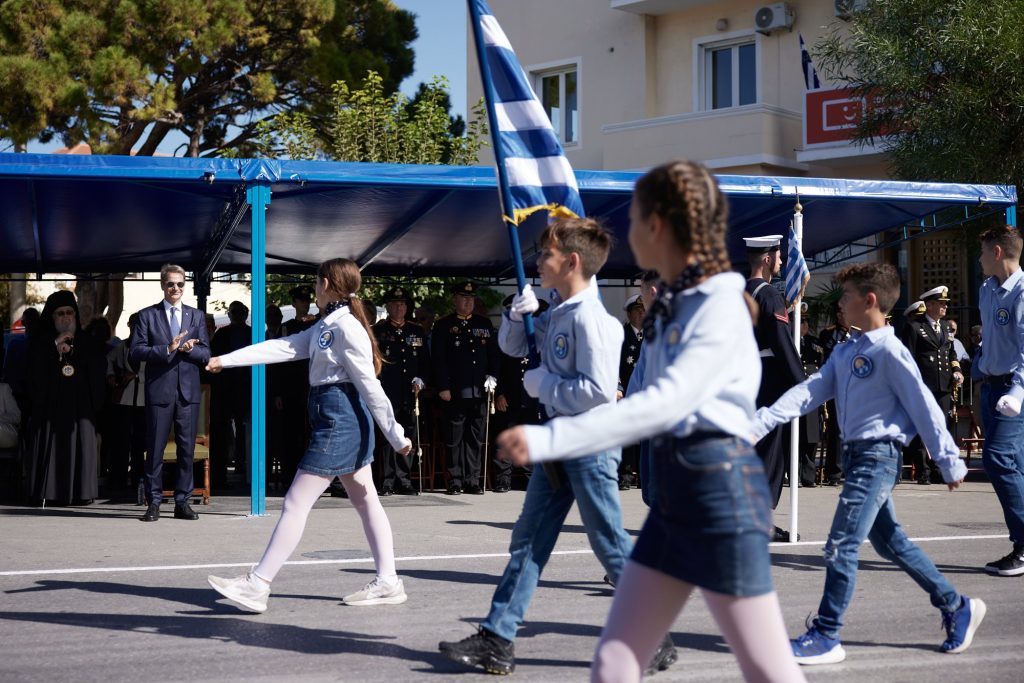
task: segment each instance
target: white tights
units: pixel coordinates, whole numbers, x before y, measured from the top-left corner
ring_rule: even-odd
[[[332,481],[333,477],[317,475],[299,470],[294,479],[285,497],[280,518],[261,560],[254,570],[255,575],[270,584],[282,566],[294,551],[300,541],[310,510]],[[391,577],[396,575],[391,525],[377,495],[369,465],[353,473],[340,476],[351,503],[358,513],[375,562],[378,576]]]
[[[694,586],[629,560],[617,584],[612,607],[595,654],[591,670],[591,681],[603,683],[640,681],[644,662],[649,662],[693,591]],[[803,683],[805,679],[793,655],[775,592],[755,597],[734,597],[704,590],[703,595],[712,615],[737,659],[745,680],[752,683]]]

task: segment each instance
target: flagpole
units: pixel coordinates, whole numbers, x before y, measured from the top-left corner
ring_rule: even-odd
[[[518,292],[522,293],[526,285],[526,278],[517,225],[513,221],[513,203],[506,171],[504,153],[497,139],[500,134],[496,112],[496,100],[490,67],[485,55],[485,45],[480,25],[481,17],[478,6],[473,0],[468,0],[473,32],[484,95],[487,106],[488,120],[491,132],[499,190],[499,196],[502,219],[506,224],[510,248],[514,262]],[[536,367],[539,363],[533,320],[532,315],[525,315],[523,319],[530,359],[529,367]]]
[[[792,421],[792,432],[790,448],[790,465],[789,469],[791,517],[790,542],[795,544],[798,540],[798,493],[800,478],[799,470],[800,460],[800,417]],[[794,322],[793,339],[798,358],[801,357],[801,309],[802,293],[794,301]],[[802,244],[803,222],[802,207],[797,194],[797,202],[794,208],[793,225],[799,247],[802,253]]]

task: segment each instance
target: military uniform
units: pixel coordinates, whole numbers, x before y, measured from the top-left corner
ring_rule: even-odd
[[[923,383],[931,391],[946,418],[947,429],[952,432],[949,414],[952,407],[953,375],[961,370],[953,345],[948,323],[945,319],[933,321],[924,313],[908,319],[903,328],[902,340],[909,350],[920,371]],[[930,470],[934,472],[935,464],[929,460],[921,438],[917,436],[908,447],[918,483],[930,483],[931,477]],[[938,287],[922,295],[922,301],[937,300],[948,301],[946,287]]]
[[[754,298],[759,308],[755,334],[761,360],[762,374],[760,387],[756,403],[757,407],[770,406],[790,388],[804,380],[803,369],[792,338],[788,313],[781,293],[762,278],[750,278],[746,284],[746,292]],[[773,499],[773,508],[777,505],[781,495],[786,461],[789,452],[790,430],[783,426],[774,430],[756,444],[756,450],[763,462]]]
[[[442,417],[442,430],[448,455],[449,493],[460,494],[465,483],[468,492],[480,493],[481,448],[484,437],[486,401],[484,382],[488,376],[496,378],[499,373],[499,351],[495,329],[488,318],[477,315],[462,316],[453,313],[436,320],[432,331],[431,352],[435,385],[438,391],[451,391],[451,401],[441,401]],[[474,296],[477,288],[470,281],[457,285],[456,295]]]
[[[643,342],[643,331],[635,329],[629,321],[623,324],[624,337],[620,355],[619,372],[619,389],[624,395],[640,356],[641,347]],[[633,444],[622,448],[622,461],[619,468],[619,490],[627,490],[634,485],[639,474],[640,444]],[[635,294],[626,301],[623,307],[627,313],[635,306],[644,307],[639,294]]]
[[[824,472],[824,481],[830,485],[838,485],[842,475],[842,468],[839,456],[840,438],[835,401],[830,399],[824,404],[826,450]],[[823,351],[823,363],[827,361],[837,346],[848,341],[851,336],[851,330],[837,325],[826,326],[819,335],[819,343]]]
[[[429,366],[426,334],[419,324],[405,320],[400,326],[389,317],[374,324],[372,328],[383,362],[379,378],[384,390],[394,409],[396,418],[408,435],[415,440],[416,424],[413,380],[427,377]],[[415,443],[412,453],[403,456],[396,452],[386,440],[378,439],[378,463],[381,492],[384,496],[394,492],[415,495],[419,491],[412,486],[410,477],[413,464],[413,453],[417,452],[419,445]],[[384,294],[384,304],[403,299],[408,302],[408,310],[412,311],[412,303],[402,288],[393,288]]]
[[[822,432],[822,411],[820,408],[802,417],[800,421],[800,452],[801,456],[799,477],[801,485],[809,487],[814,486],[816,482],[816,470],[815,453],[821,440]],[[801,337],[800,354],[804,376],[809,377],[818,371],[824,362],[824,349],[813,335],[809,333]]]

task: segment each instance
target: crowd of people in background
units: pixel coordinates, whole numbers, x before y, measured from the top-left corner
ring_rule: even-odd
[[[117,339],[105,317],[81,322],[73,292],[61,290],[49,297],[42,311],[29,306],[7,336],[0,380],[0,449],[22,448],[23,491],[31,502],[70,505],[87,503],[100,495],[145,502],[146,454],[146,362],[132,363],[130,353],[139,313],[128,316],[129,338]],[[454,286],[452,312],[439,318],[428,307],[418,307],[405,288],[393,286],[381,296],[382,315],[369,303],[374,335],[386,361],[380,379],[402,425],[420,440],[410,456],[398,456],[381,438],[373,474],[380,495],[412,495],[439,487],[452,495],[525,488],[532,468],[516,467],[496,457],[493,439],[501,430],[519,424],[540,424],[545,418],[539,402],[521,389],[529,358],[508,356],[498,349],[496,333],[473,281]],[[969,381],[970,365],[981,344],[981,325],[974,325],[961,337],[956,319],[947,319],[948,288],[937,286],[905,309],[899,335],[917,359],[925,381],[949,417],[949,430],[956,436],[981,437],[981,418],[974,403],[980,387]],[[231,368],[216,377],[200,369],[203,391],[209,386],[209,466],[213,490],[224,492],[246,488],[251,476],[251,374],[247,368]],[[283,490],[293,478],[308,443],[308,360],[298,360],[267,367],[266,449],[270,490]],[[842,483],[835,404],[830,400],[813,414],[801,418],[799,485],[809,487]],[[643,318],[656,293],[657,275],[648,271],[639,278],[639,292],[628,297],[622,308],[623,341],[619,358],[618,397],[624,396],[641,358]],[[805,313],[801,321],[799,376],[781,390],[816,372],[852,333],[837,305],[828,324],[814,332]],[[227,306],[228,324],[217,328],[213,314],[205,314],[204,323],[212,355],[224,355],[248,345],[252,338],[248,307],[235,300]],[[276,304],[266,309],[266,339],[275,339],[303,332],[321,317],[310,313],[313,293],[309,285],[298,285],[288,292],[295,315],[286,321]],[[645,470],[640,443],[625,447],[618,475],[620,491],[643,486]],[[934,468],[918,438],[906,451],[905,477],[926,485],[935,479]],[[434,481],[423,481],[417,451],[433,459]],[[777,446],[764,439],[759,448],[784,452],[788,467],[788,436],[781,430]],[[773,482],[774,493],[788,476],[788,469]],[[332,495],[346,496],[338,481],[331,488]],[[773,288],[756,292],[758,297],[779,293]]]

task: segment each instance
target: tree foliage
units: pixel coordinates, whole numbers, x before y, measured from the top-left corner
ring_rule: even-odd
[[[37,137],[45,141],[56,136],[69,145],[85,140],[95,153],[151,155],[172,129],[188,137],[186,156],[210,155],[228,148],[245,155],[262,119],[285,111],[322,109],[331,83],[373,70],[381,75],[382,87],[390,93],[413,69],[413,53],[410,44],[417,36],[413,15],[395,6],[388,0],[42,0],[2,0],[0,8],[0,136],[20,146]]]
[[[849,23],[836,26],[814,48],[816,59],[826,77],[852,87],[871,101],[854,137],[862,143],[878,142],[889,153],[894,174],[903,179],[957,182],[1024,184],[1024,32],[1024,3],[1019,0],[888,0],[869,2],[866,10],[854,13]]]

